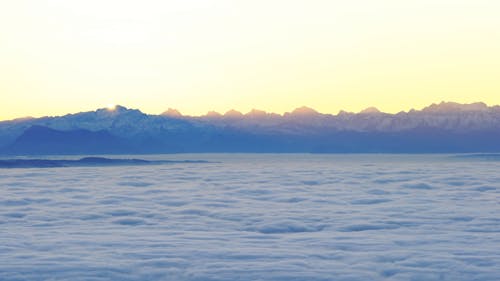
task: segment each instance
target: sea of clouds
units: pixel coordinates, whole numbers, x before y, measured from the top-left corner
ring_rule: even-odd
[[[500,275],[500,162],[497,158],[457,157],[446,155],[221,155],[201,154],[197,155],[161,155],[144,157],[148,159],[179,160],[190,159],[209,160],[213,163],[186,163],[151,166],[57,168],[38,169],[0,169],[0,280],[306,280],[498,280]]]

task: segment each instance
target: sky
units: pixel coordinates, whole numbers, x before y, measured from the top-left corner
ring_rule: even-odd
[[[207,0],[72,0],[17,0],[0,2],[0,120],[29,116],[57,115],[92,110],[114,104],[140,109],[147,113],[158,114],[171,107],[190,115],[200,115],[212,110],[223,112],[233,108],[245,112],[255,108],[278,113],[290,111],[299,106],[308,106],[324,113],[335,113],[341,110],[356,112],[372,105],[388,113],[420,108],[439,101],[473,102],[482,101],[490,105],[500,104],[500,0],[436,0],[402,1],[398,0],[302,1],[255,0],[251,1]]]

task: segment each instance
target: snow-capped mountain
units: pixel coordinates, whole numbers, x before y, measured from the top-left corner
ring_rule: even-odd
[[[183,117],[187,119],[204,120],[214,125],[225,126],[234,126],[240,128],[259,126],[279,131],[290,126],[305,129],[318,128],[331,130],[365,132],[396,132],[425,127],[460,132],[466,132],[486,129],[500,129],[500,106],[488,107],[485,103],[462,104],[450,102],[444,102],[431,105],[421,110],[414,110],[392,114],[383,113],[374,107],[370,107],[358,113],[351,113],[343,111],[336,115],[320,113],[311,108],[301,107],[283,115],[266,113],[262,111],[254,110],[244,115],[231,114],[231,118],[226,114],[214,120],[207,115],[197,118]]]
[[[384,113],[373,107],[368,108],[358,113],[340,112],[336,115],[320,113],[311,108],[301,107],[282,115],[267,112],[255,109],[245,114],[234,110],[221,114],[212,112],[200,117],[184,116],[178,111],[171,108],[160,115],[145,114],[138,110],[117,106],[113,109],[103,109],[55,117],[27,118],[0,122],[0,145],[2,153],[47,153],[42,149],[47,142],[60,147],[69,147],[67,142],[75,142],[78,135],[85,136],[87,143],[93,140],[94,150],[102,153],[107,151],[116,153],[175,152],[453,152],[500,151],[500,106],[488,106],[483,103],[461,104],[450,102],[437,103],[419,110],[412,110],[395,114]],[[120,143],[120,145],[105,145],[106,142]],[[70,145],[74,154],[79,151]],[[90,153],[93,149],[87,150],[81,152]],[[86,148],[85,142],[79,145]]]

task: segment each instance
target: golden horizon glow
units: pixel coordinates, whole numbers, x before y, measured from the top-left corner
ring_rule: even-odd
[[[108,101],[156,115],[172,107],[187,115],[202,115],[211,110],[223,113],[231,109],[247,112],[254,108],[270,112],[283,113],[305,105],[324,113],[336,113],[340,110],[357,112],[372,105],[385,112],[394,113],[445,101],[468,103],[481,101],[491,105],[500,104],[500,84],[498,78],[500,59],[500,1],[484,0],[398,1],[394,0],[306,1],[152,0],[139,1],[99,0],[78,1],[58,0],[18,0],[0,2],[0,120],[29,116],[60,115],[106,107]]]

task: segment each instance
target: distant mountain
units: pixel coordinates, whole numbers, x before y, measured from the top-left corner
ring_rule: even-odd
[[[371,107],[358,113],[340,112],[336,115],[322,114],[311,108],[302,107],[281,115],[254,109],[246,114],[233,110],[221,114],[214,112],[198,117],[184,116],[174,109],[170,109],[160,115],[147,115],[138,110],[118,106],[113,109],[106,109],[54,117],[26,118],[0,122],[0,154],[77,154],[100,153],[166,153],[189,152],[361,152],[500,152],[500,106],[488,106],[483,103],[462,104],[449,102],[430,105],[420,110],[388,114]]]
[[[480,102],[468,104],[463,104],[452,102],[442,102],[438,104],[433,104],[423,109],[422,112],[435,113],[445,114],[452,112],[487,112],[490,108],[484,103]]]
[[[379,114],[382,112],[375,107],[369,107],[365,109],[361,111],[360,110],[360,114]]]
[[[290,113],[285,113],[285,116],[312,116],[319,115],[319,113],[315,110],[311,108],[304,106],[297,108]]]
[[[4,149],[11,154],[28,154],[32,155],[37,154],[78,154],[101,153],[126,153],[129,148],[125,142],[103,130],[95,132],[81,129],[66,131],[61,131],[42,126],[34,125],[29,128],[11,144]]]
[[[181,117],[182,115],[177,109],[169,108],[168,110],[162,113],[163,116],[167,116],[176,118],[177,117]]]
[[[74,167],[85,167],[108,166],[128,166],[151,165],[165,164],[184,163],[196,164],[209,163],[209,162],[201,160],[183,160],[179,161],[163,160],[159,160],[155,161],[139,159],[115,159],[99,157],[85,157],[77,160],[71,159],[72,160],[66,159],[0,159],[0,169],[9,168],[51,168]]]
[[[242,118],[243,116],[244,115],[240,112],[235,110],[230,110],[226,112],[223,116],[227,118]]]

